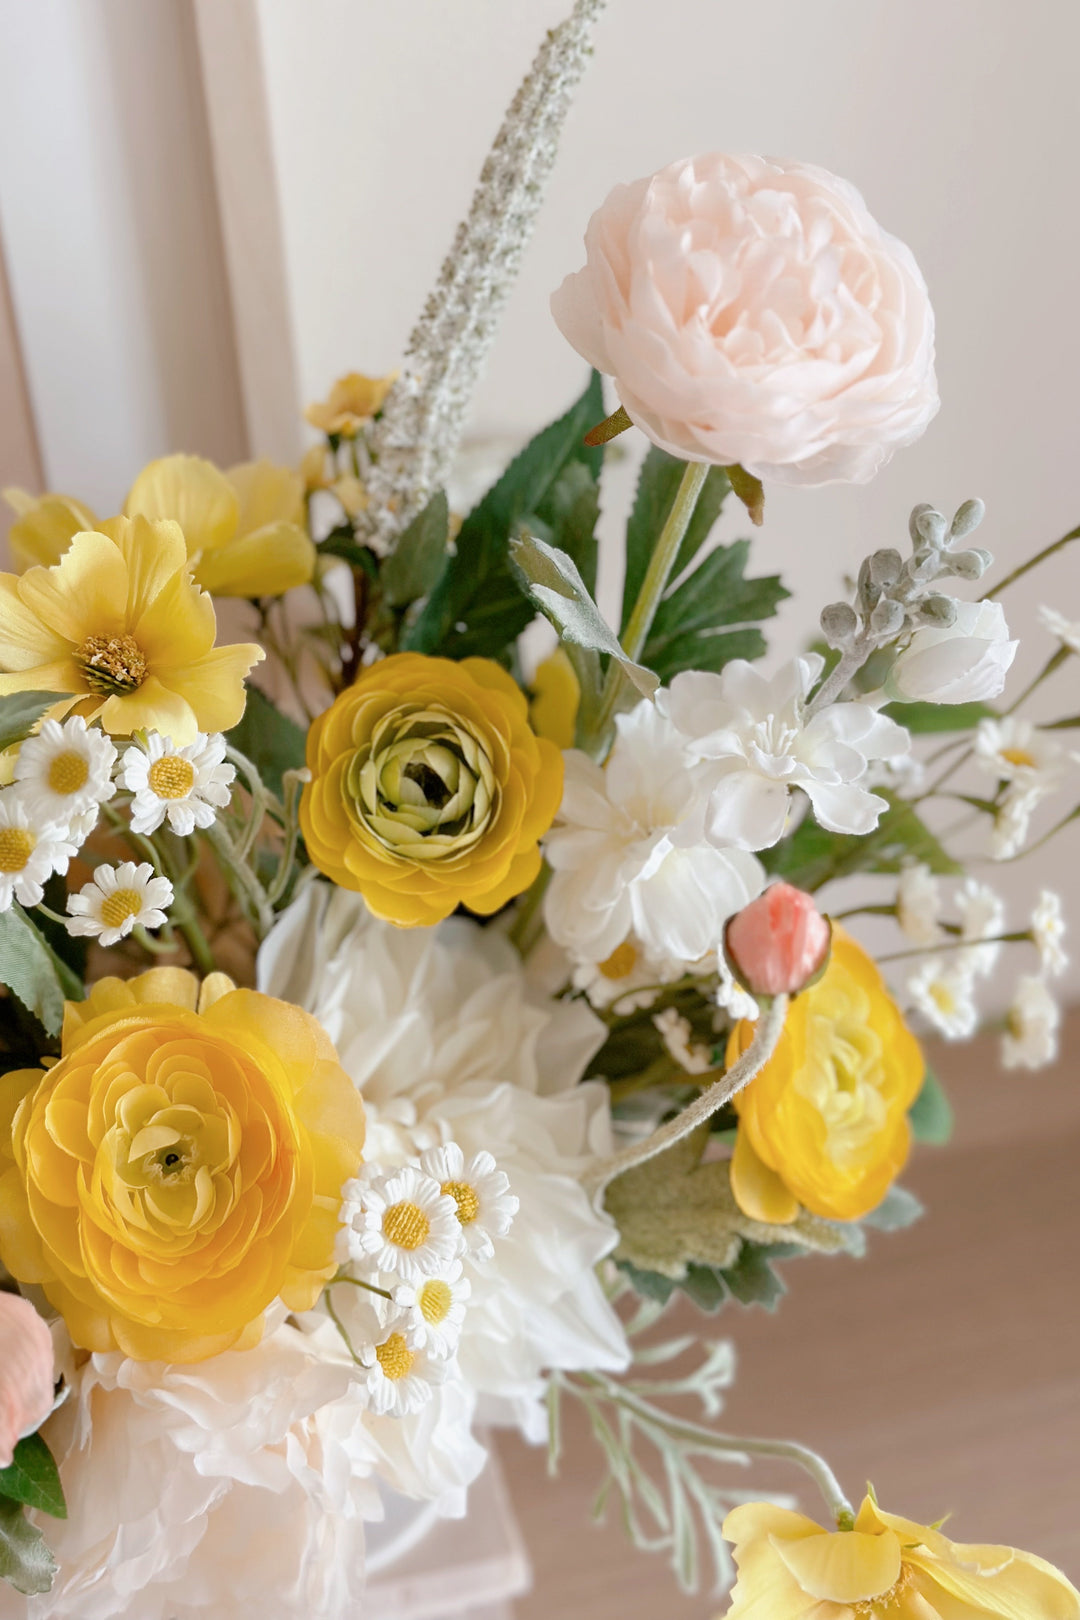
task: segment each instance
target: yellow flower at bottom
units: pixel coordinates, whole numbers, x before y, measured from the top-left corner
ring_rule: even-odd
[[[128,981],[103,979],[84,1002],[66,1005],[61,1057],[49,1069],[16,1071],[0,1077],[0,1258],[19,1282],[38,1285],[64,1319],[75,1343],[92,1351],[119,1350],[135,1359],[189,1362],[258,1342],[264,1310],[280,1297],[293,1311],[311,1308],[333,1270],[341,1187],[359,1165],[364,1135],[363,1106],[322,1028],[302,1010],[213,975],[201,988],[188,972],[162,967]]]
[[[339,886],[361,892],[374,914],[401,926],[437,924],[460,904],[488,915],[529,886],[541,867],[538,840],[551,824],[562,793],[563,767],[559,749],[529,729],[526,700],[512,678],[494,662],[476,657],[457,662],[405,652],[372,665],[311,725],[306,762],[313,778],[304,791],[299,819],[312,861]]]
[[[1080,1620],[1080,1595],[1062,1573],[1037,1556],[1003,1546],[955,1544],[935,1529],[886,1513],[868,1494],[850,1531],[827,1531],[803,1515],[762,1502],[738,1506],[726,1518],[722,1534],[732,1543],[739,1574],[726,1620]]]
[[[802,1206],[816,1214],[840,1220],[855,1220],[876,1207],[905,1163],[911,1142],[907,1114],[923,1083],[926,1069],[919,1044],[906,1026],[871,957],[839,927],[834,927],[829,965],[819,981],[792,1000],[777,1048],[765,1067],[734,1101],[740,1118],[731,1172],[732,1190],[741,1209],[751,1218],[774,1223],[793,1222]],[[756,1025],[744,1020],[733,1030],[728,1049],[729,1064],[749,1047]]]

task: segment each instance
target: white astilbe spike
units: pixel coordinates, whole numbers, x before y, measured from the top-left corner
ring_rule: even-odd
[[[408,343],[402,373],[370,435],[373,464],[365,478],[370,502],[359,523],[360,533],[384,551],[447,477],[463,433],[467,411],[502,309],[514,281],[555,160],[562,125],[589,56],[592,27],[607,0],[577,0],[567,20],[549,32],[511,104],[484,165],[475,195]]]

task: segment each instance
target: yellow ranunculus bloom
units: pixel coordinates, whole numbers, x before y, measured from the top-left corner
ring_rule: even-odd
[[[232,985],[223,975],[212,975],[202,987],[184,970],[160,968],[129,981],[103,979],[84,1003],[67,1003],[60,1060],[46,1070],[15,1071],[0,1078],[0,1258],[19,1282],[38,1285],[63,1317],[75,1343],[92,1351],[120,1350],[135,1359],[191,1362],[258,1341],[263,1311],[280,1296],[293,1311],[311,1308],[332,1273],[342,1183],[357,1170],[364,1139],[362,1103],[319,1023],[294,1006]]]
[[[738,1576],[726,1620],[1080,1620],[1080,1594],[1060,1571],[1037,1556],[1005,1546],[955,1544],[935,1529],[884,1512],[868,1493],[851,1530],[827,1531],[803,1515],[762,1502],[735,1507],[724,1522],[723,1535],[733,1544]]]
[[[402,926],[435,924],[461,904],[489,915],[531,884],[541,865],[538,840],[550,826],[561,797],[563,768],[559,749],[529,730],[526,700],[512,678],[492,661],[472,657],[459,662],[404,652],[369,667],[310,728],[306,762],[313,776],[301,802],[301,826],[312,861],[339,886],[361,892],[374,914]]]
[[[326,400],[306,407],[305,419],[324,434],[347,438],[355,437],[361,426],[380,410],[399,373],[394,371],[380,378],[373,378],[357,372],[350,372],[335,381]]]
[[[853,1221],[879,1204],[905,1162],[911,1142],[907,1114],[922,1085],[926,1069],[919,1044],[907,1028],[872,959],[848,934],[835,926],[829,967],[817,983],[792,1000],[775,1054],[735,1101],[740,1119],[731,1171],[732,1189],[742,1210],[753,1219],[784,1224],[795,1219],[801,1206],[823,1217]],[[728,1049],[729,1064],[750,1046],[755,1026],[745,1020],[733,1030]]]
[[[564,649],[560,647],[537,667],[534,678],[530,717],[531,723],[537,734],[552,741],[562,750],[574,747],[577,714],[580,706],[581,691],[575,670]]]
[[[245,706],[244,677],[265,654],[254,643],[215,647],[216,621],[212,601],[191,582],[183,534],[177,524],[136,517],[111,519],[96,530],[77,533],[56,566],[32,566],[21,576],[0,574],[0,696],[30,689],[68,694],[52,712],[58,716],[70,711],[95,719],[112,735],[127,735],[140,728],[159,731],[181,745],[191,742],[198,731],[226,731],[240,720]]]

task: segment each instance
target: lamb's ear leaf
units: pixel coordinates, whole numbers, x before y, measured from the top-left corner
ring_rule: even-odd
[[[6,1580],[20,1593],[29,1596],[39,1595],[50,1591],[58,1567],[41,1532],[27,1521],[22,1504],[8,1499],[0,1499],[0,1579]]]

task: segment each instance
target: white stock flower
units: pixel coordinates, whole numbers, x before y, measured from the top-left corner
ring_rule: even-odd
[[[1054,737],[1034,726],[1031,721],[1008,715],[999,720],[986,718],[977,725],[973,745],[975,762],[996,780],[1041,787],[1046,792],[1056,786],[1068,762],[1075,757]]]
[[[1039,894],[1037,902],[1031,916],[1031,930],[1039,955],[1042,972],[1049,977],[1058,977],[1068,968],[1069,958],[1062,943],[1066,930],[1061,897],[1055,892],[1044,889]]]
[[[1071,652],[1080,656],[1080,621],[1071,621],[1059,611],[1044,605],[1038,608],[1038,617],[1043,626]]]
[[[411,1347],[428,1347],[436,1356],[449,1357],[456,1351],[471,1292],[471,1281],[464,1276],[461,1261],[456,1261],[443,1272],[418,1284],[400,1283],[393,1288],[393,1302],[405,1311],[408,1318],[406,1337]]]
[[[365,1164],[359,1177],[345,1183],[342,1192],[342,1242],[352,1260],[367,1263],[379,1272],[397,1272],[403,1280],[412,1281],[437,1274],[455,1259],[465,1244],[454,1198],[440,1190],[439,1182],[410,1164],[385,1173],[377,1162]]]
[[[29,812],[36,820],[79,830],[89,817],[86,836],[96,823],[99,806],[113,798],[112,768],[116,758],[116,748],[100,729],[88,728],[82,716],[71,716],[62,723],[54,719],[44,719],[38,733],[26,739],[20,746],[14,767],[14,780],[19,783]]]
[[[39,819],[29,810],[20,785],[0,790],[0,912],[8,911],[15,900],[22,906],[36,906],[43,898],[45,882],[55,873],[63,873],[78,851],[67,827]]]
[[[904,866],[898,879],[896,903],[898,923],[904,935],[915,944],[930,945],[937,943],[941,937],[940,915],[942,900],[940,883],[926,863],[914,862]]]
[[[1006,1018],[1006,1026],[1001,1045],[1001,1061],[1005,1068],[1037,1069],[1053,1062],[1058,1054],[1058,1032],[1061,1017],[1060,1010],[1043,979],[1038,976],[1026,975],[1019,978]]]
[[[217,810],[229,804],[236,768],[225,761],[226,739],[220,734],[197,734],[192,743],[180,748],[155,731],[148,734],[144,746],[131,746],[123,755],[120,781],[133,796],[131,811],[132,829],[139,834],[153,833],[167,818],[170,828],[180,836],[189,836],[196,828],[205,829],[215,821]]]
[[[167,878],[156,876],[150,863],[125,862],[116,867],[100,865],[95,870],[93,879],[67,898],[67,909],[70,915],[66,925],[70,935],[97,937],[103,947],[112,946],[131,933],[136,926],[155,930],[167,922],[166,908],[172,903],[174,896],[172,884]]]
[[[911,747],[908,731],[864,702],[835,703],[807,719],[806,701],[825,664],[818,654],[795,658],[768,678],[744,660],[732,660],[720,674],[692,671],[676,676],[669,691],[657,694],[657,705],[686,739],[690,757],[708,763],[710,790],[704,825],[709,839],[719,847],[730,845],[752,851],[777,844],[787,827],[792,789],[800,788],[809,798],[816,820],[829,830],[857,836],[873,830],[888,803],[865,786],[870,762],[904,755]]]
[[[711,1050],[707,1047],[691,1043],[692,1027],[688,1019],[680,1015],[676,1007],[669,1007],[654,1015],[653,1022],[669,1055],[689,1075],[701,1075],[714,1067]]]
[[[544,845],[553,874],[545,900],[545,917],[551,937],[577,959],[604,963],[632,935],[657,962],[690,966],[717,948],[726,919],[762,891],[765,875],[758,861],[740,848],[715,848],[695,837],[703,811],[704,772],[690,763],[679,731],[648,699],[617,719],[617,739],[604,769],[577,751],[567,751],[564,796],[557,820]]]
[[[509,1180],[488,1151],[480,1150],[467,1160],[458,1143],[450,1142],[420,1153],[420,1169],[438,1184],[442,1193],[453,1199],[466,1253],[475,1259],[488,1259],[494,1254],[495,1240],[506,1235],[519,1208],[519,1200],[510,1190]]]
[[[978,977],[984,977],[992,972],[1000,956],[1002,945],[995,937],[1004,931],[1006,914],[1004,900],[993,888],[968,877],[957,892],[955,904],[959,913],[962,939],[971,943],[971,947],[956,953]]]
[[[907,988],[909,1000],[936,1030],[949,1040],[966,1040],[976,1031],[977,1012],[974,996],[974,974],[970,965],[963,960],[936,957],[925,962],[908,980]]]
[[[957,618],[951,627],[924,627],[916,631],[905,649],[898,654],[888,673],[884,688],[890,699],[951,704],[992,699],[1001,694],[1019,643],[1011,639],[1001,604],[992,600],[983,602],[956,601]]]

